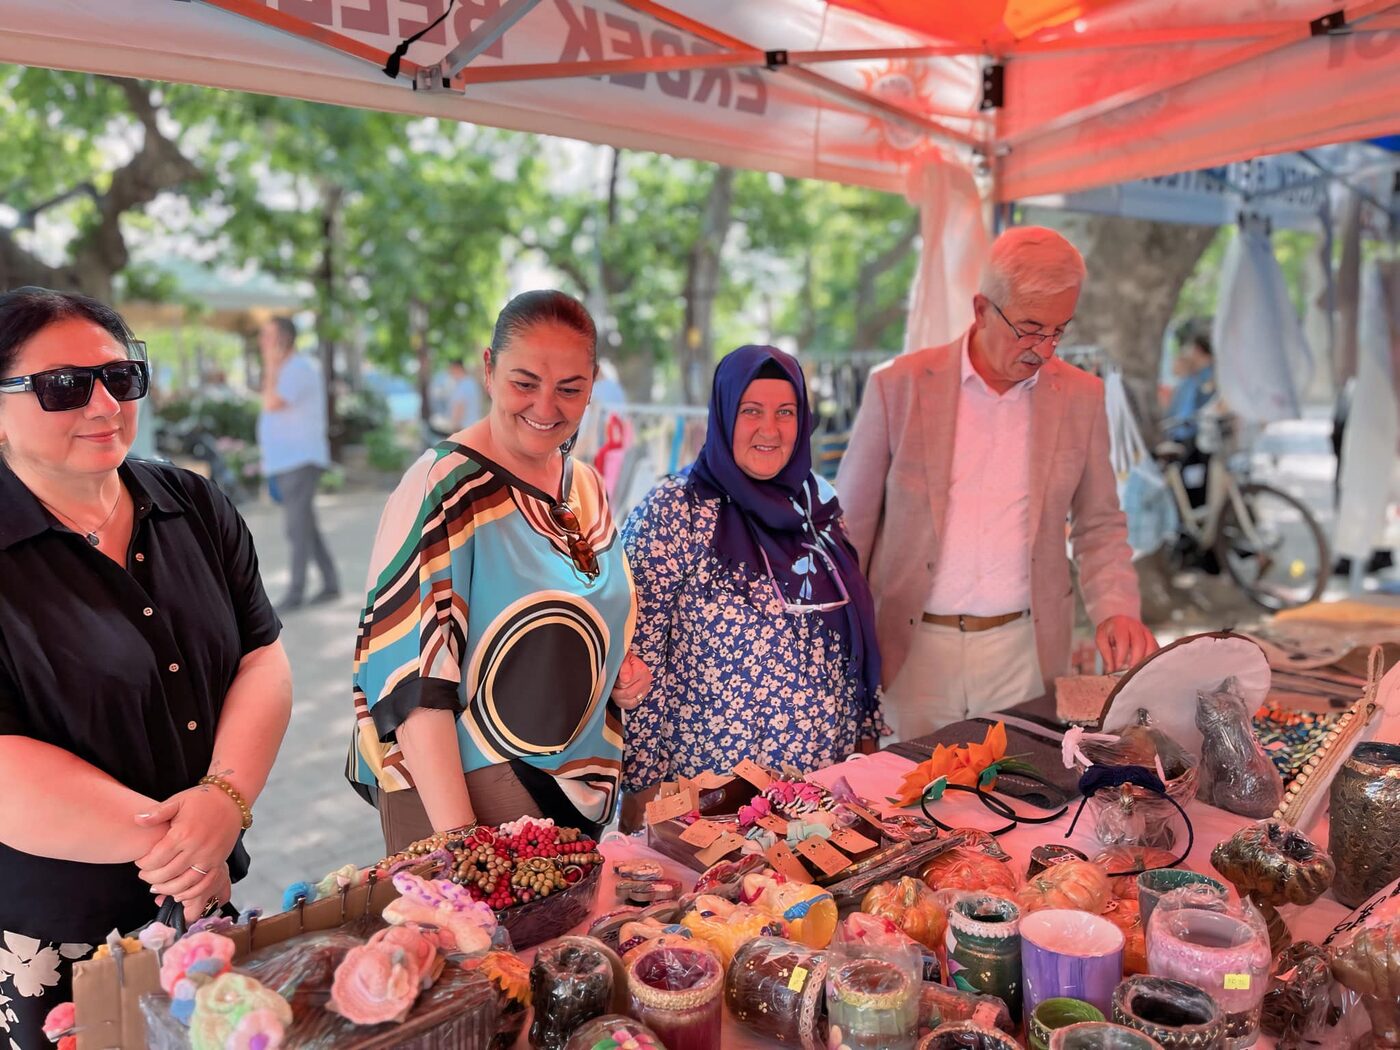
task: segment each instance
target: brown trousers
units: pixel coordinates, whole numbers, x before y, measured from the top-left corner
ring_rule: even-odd
[[[496,826],[525,816],[542,817],[540,809],[508,764],[503,763],[465,774],[465,779],[475,816],[481,824]],[[378,795],[378,805],[387,856],[398,853],[412,843],[432,835],[434,831],[419,793],[415,788],[389,792],[381,790]]]

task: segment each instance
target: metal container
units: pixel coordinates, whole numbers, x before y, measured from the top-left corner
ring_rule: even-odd
[[[1400,746],[1381,743],[1359,743],[1331,783],[1330,797],[1329,851],[1337,869],[1332,888],[1336,900],[1349,907],[1356,907],[1400,875]]]

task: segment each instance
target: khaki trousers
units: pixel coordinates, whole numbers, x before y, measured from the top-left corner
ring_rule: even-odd
[[[1029,615],[1008,624],[982,632],[969,632],[919,621],[908,657],[882,699],[884,712],[897,738],[906,741],[924,736],[952,723],[1004,709],[1041,695],[1044,689],[1036,651],[1033,623]]]

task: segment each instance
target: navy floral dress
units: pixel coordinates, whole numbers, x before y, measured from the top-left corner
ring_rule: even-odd
[[[721,563],[710,551],[720,501],[692,499],[682,478],[665,478],[630,515],[622,533],[636,588],[638,613],[634,647],[653,673],[653,686],[642,704],[625,716],[624,788],[634,792],[662,780],[728,768],[746,757],[771,768],[809,771],[845,759],[863,737],[877,738],[885,730],[877,714],[863,713],[857,699],[858,683],[847,674],[846,643],[819,616],[785,613],[769,580],[761,575],[750,578]]]

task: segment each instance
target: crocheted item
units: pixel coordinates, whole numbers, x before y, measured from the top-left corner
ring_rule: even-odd
[[[335,971],[329,1008],[357,1025],[371,1025],[389,1022],[402,1023],[420,992],[420,976],[414,959],[402,949],[384,942],[357,947],[348,952]]]
[[[206,932],[191,934],[181,939],[167,949],[161,963],[160,974],[160,983],[163,990],[173,997],[175,985],[195,964],[207,959],[216,960],[218,967],[215,976],[229,970],[235,949],[233,941],[217,933]]]
[[[191,1050],[273,1050],[281,1044],[286,1028],[291,1025],[293,1017],[290,1005],[277,994],[250,977],[235,973],[225,973],[199,990],[190,1026]]]

